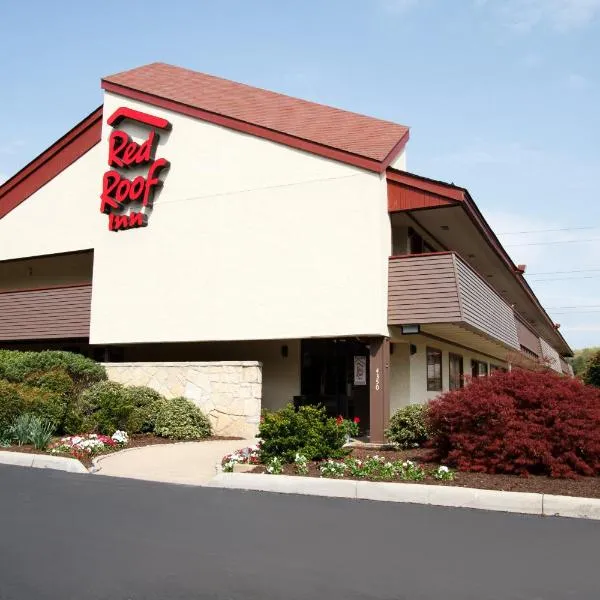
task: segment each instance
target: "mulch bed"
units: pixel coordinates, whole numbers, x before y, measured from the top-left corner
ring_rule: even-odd
[[[555,479],[544,476],[521,477],[512,475],[492,474],[465,472],[456,472],[454,481],[440,481],[428,476],[423,481],[413,482],[422,484],[453,486],[506,491],[539,493],[568,496],[600,498],[600,477],[582,477],[578,479]],[[409,459],[419,464],[429,471],[435,469],[440,464],[428,460],[429,451],[425,449],[419,449],[402,451],[398,450],[366,450],[355,448],[351,451],[351,456],[362,459],[375,454],[385,457],[389,461]],[[312,461],[309,465],[308,477],[320,477],[319,464]],[[290,475],[297,475],[293,465],[284,465],[283,474]],[[258,466],[251,472],[258,473],[265,473],[265,466]],[[400,480],[388,480],[393,482],[404,483],[414,483]],[[352,479],[350,476],[341,479]]]
[[[92,457],[88,456],[81,457],[80,461],[87,469],[93,466],[92,459],[109,455],[116,452],[133,448],[137,448],[151,445],[179,443],[181,440],[173,440],[151,434],[134,434],[129,436],[129,440],[127,446],[118,449],[114,451],[109,451],[98,454]],[[52,454],[37,450],[31,445],[14,445],[9,447],[0,447],[0,451],[6,451],[39,454]],[[199,441],[243,440],[243,438],[238,437],[218,436],[212,436]],[[67,453],[58,453],[51,456],[60,456],[70,458],[75,458]]]

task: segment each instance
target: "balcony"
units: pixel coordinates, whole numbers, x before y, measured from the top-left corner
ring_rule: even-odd
[[[32,289],[0,292],[0,340],[4,341],[79,338],[89,338],[92,283],[85,284],[48,287],[41,289]]]
[[[483,351],[492,352],[500,346],[505,350],[521,350],[514,313],[511,307],[488,285],[486,281],[454,252],[436,253],[391,257],[389,261],[388,320],[390,326],[398,325],[419,324],[426,332]]]

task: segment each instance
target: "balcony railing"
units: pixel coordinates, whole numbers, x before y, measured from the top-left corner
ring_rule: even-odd
[[[520,348],[514,313],[511,307],[465,262],[454,252],[437,253],[391,257],[389,263],[388,324],[393,325],[450,323],[461,325],[490,337],[508,347],[516,349]]]

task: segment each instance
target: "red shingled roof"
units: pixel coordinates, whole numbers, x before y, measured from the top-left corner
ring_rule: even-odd
[[[402,125],[306,101],[163,63],[154,63],[103,78],[102,85],[106,90],[253,134],[377,171],[383,171],[402,149],[408,138],[408,128]]]

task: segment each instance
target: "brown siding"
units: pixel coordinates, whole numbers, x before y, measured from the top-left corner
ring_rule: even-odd
[[[513,311],[491,287],[463,261],[459,257],[455,257],[460,294],[462,313],[464,322],[476,328],[516,349],[520,348],[518,340],[515,319]]]
[[[517,334],[520,345],[540,357],[541,355],[541,348],[538,336],[534,333],[524,324],[517,319],[516,320]]]
[[[412,189],[390,181],[388,180],[387,184],[388,192],[388,211],[393,212],[440,206],[447,206],[453,203],[445,198],[441,198],[430,192],[417,189]]]
[[[389,263],[388,322],[392,325],[419,323],[439,323],[460,321],[461,317],[455,271],[454,272],[452,253],[391,258]]]
[[[0,340],[12,340],[89,337],[91,298],[92,285],[80,285],[82,286],[58,287],[43,289],[0,293]]]

